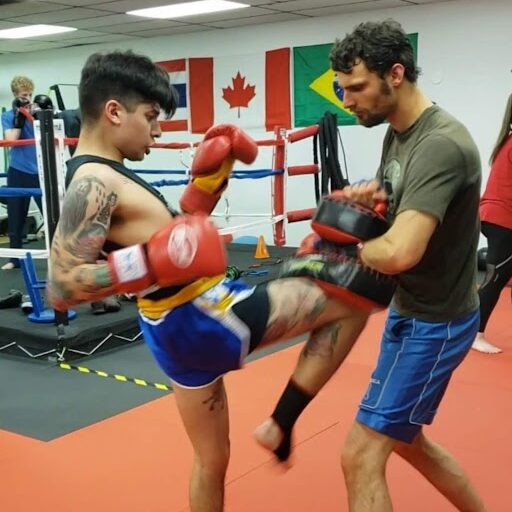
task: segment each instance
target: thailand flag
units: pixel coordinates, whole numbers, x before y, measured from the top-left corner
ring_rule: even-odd
[[[213,58],[190,58],[156,62],[169,73],[171,84],[176,88],[179,97],[178,106],[175,114],[171,120],[161,122],[162,131],[188,131],[194,133],[203,133],[212,125],[214,120],[212,91],[213,87]]]

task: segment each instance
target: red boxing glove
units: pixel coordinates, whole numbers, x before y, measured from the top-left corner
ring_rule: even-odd
[[[180,200],[180,206],[183,212],[188,213],[202,212],[208,214],[212,212],[228,184],[235,160],[239,160],[247,164],[252,163],[256,158],[258,151],[255,141],[241,129],[227,123],[211,127],[206,133],[203,142],[199,145],[192,164],[191,172],[192,180],[187,186]]]
[[[296,253],[296,256],[303,256],[313,254],[318,254],[318,245],[321,240],[320,236],[315,233],[310,233],[302,240],[300,245]]]
[[[256,142],[245,132],[240,128],[231,124],[219,124],[221,125],[212,126],[205,134],[204,141],[219,137],[228,137],[231,143],[231,157],[244,163],[250,164],[256,159],[258,152],[258,148]],[[194,172],[194,165],[191,171]]]
[[[183,215],[174,219],[164,228],[153,235],[147,244],[140,244],[124,248],[109,254],[108,263],[113,276],[117,293],[134,293],[143,291],[155,284],[162,286],[168,286],[186,283],[202,277],[211,277],[224,273],[227,265],[227,259],[224,244],[214,224],[205,215]]]

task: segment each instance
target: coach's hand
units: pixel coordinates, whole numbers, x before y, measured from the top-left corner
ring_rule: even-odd
[[[370,208],[378,208],[378,205],[387,203],[387,195],[378,180],[373,179],[366,181],[361,181],[347,186],[343,188],[343,194],[347,199],[366,206]]]

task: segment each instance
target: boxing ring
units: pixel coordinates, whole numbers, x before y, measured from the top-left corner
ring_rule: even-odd
[[[10,290],[17,289],[30,296],[33,310],[27,317],[20,308],[2,309],[0,324],[0,354],[18,355],[40,360],[60,361],[86,357],[103,350],[141,342],[134,302],[125,301],[118,313],[92,317],[90,305],[81,305],[66,313],[53,312],[45,300],[45,291],[49,245],[55,231],[64,194],[66,147],[74,147],[79,139],[66,137],[62,119],[54,119],[51,111],[40,111],[34,125],[36,135],[34,140],[0,141],[0,147],[35,144],[41,189],[15,189],[4,186],[0,187],[0,197],[41,196],[43,205],[44,237],[37,248],[10,249],[0,246],[0,258],[20,257],[23,279],[19,271],[3,271],[0,283],[0,297],[7,295]],[[280,261],[294,253],[294,247],[286,247],[286,225],[311,219],[315,206],[304,209],[286,211],[286,181],[296,176],[315,175],[321,172],[319,164],[287,165],[287,153],[292,144],[316,136],[319,126],[314,126],[289,132],[277,127],[272,138],[255,141],[260,148],[270,149],[271,167],[260,169],[234,170],[231,180],[249,180],[270,178],[269,213],[234,212],[227,201],[221,201],[212,215],[219,226],[219,231],[228,241],[229,275],[235,277],[242,276],[251,283],[259,283],[278,276]],[[182,169],[133,169],[137,175],[144,176],[149,184],[157,188],[185,186],[190,179],[188,167]],[[256,234],[263,226],[272,226],[272,242],[269,258],[255,259]],[[190,162],[199,141],[187,142],[155,142],[151,150],[166,150],[188,152]],[[237,225],[220,226],[222,220],[228,221],[242,219]]]

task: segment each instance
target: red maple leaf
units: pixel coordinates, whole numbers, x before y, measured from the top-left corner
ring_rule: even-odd
[[[245,77],[242,77],[239,70],[236,75],[232,80],[233,87],[229,86],[225,88],[222,88],[223,94],[223,98],[230,106],[230,108],[234,108],[238,107],[238,117],[240,117],[240,107],[248,108],[250,102],[255,96],[255,86],[251,85],[245,85]]]

